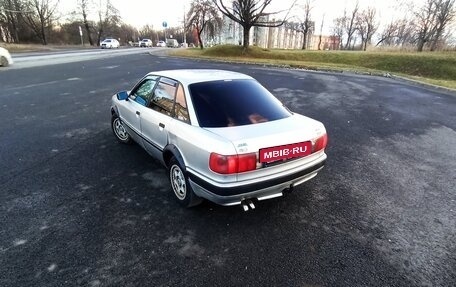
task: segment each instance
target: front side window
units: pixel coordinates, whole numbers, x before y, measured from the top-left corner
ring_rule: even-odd
[[[190,94],[200,127],[223,127],[247,125],[277,120],[291,116],[291,113],[265,88],[255,80],[230,80],[226,81],[214,81],[197,83],[189,85]]]
[[[135,89],[131,95],[132,99],[136,102],[144,106],[145,106],[152,96],[153,92],[156,82],[156,77],[148,77]]]
[[[173,115],[174,102],[174,98],[176,93],[177,87],[177,82],[166,78],[161,78],[155,89],[151,100],[149,106],[152,109],[169,116]]]

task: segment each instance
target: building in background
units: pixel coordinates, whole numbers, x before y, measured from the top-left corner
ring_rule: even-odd
[[[299,23],[293,22],[285,22],[284,24],[278,27],[252,27],[250,31],[250,41],[249,45],[263,48],[274,49],[302,49],[303,45],[303,40],[304,34],[298,30]],[[242,45],[243,37],[243,28],[239,24],[225,16],[223,18],[223,24],[218,39],[204,39],[206,46],[210,46],[213,44],[223,44]],[[340,38],[339,40],[337,36],[322,36],[321,39],[320,50],[335,50],[339,49]],[[314,29],[310,29],[307,35],[306,49],[314,50],[318,50],[318,44],[321,36],[313,34]],[[262,20],[269,20],[266,18]]]
[[[340,48],[340,38],[337,36],[327,36],[321,35],[320,51],[321,50],[339,50]],[[312,36],[309,42],[309,50],[319,50],[318,43],[319,45],[320,39],[320,35],[312,35]]]

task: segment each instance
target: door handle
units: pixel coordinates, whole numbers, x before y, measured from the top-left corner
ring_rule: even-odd
[[[165,128],[165,125],[163,123],[159,123],[159,127],[161,128]]]
[[[140,113],[139,111],[138,111],[136,111],[136,115],[138,115],[139,117]]]

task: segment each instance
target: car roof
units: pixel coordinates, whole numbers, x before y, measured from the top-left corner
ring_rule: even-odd
[[[166,70],[154,72],[151,72],[147,75],[157,75],[167,77],[172,79],[177,80],[183,84],[188,85],[193,83],[223,80],[249,79],[254,79],[247,75],[240,73],[231,71],[210,69],[180,69],[178,70]]]

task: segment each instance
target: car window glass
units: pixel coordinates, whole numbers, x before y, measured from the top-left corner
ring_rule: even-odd
[[[222,127],[246,125],[276,120],[288,117],[292,114],[271,94],[261,85],[256,80],[234,80],[230,81],[216,81],[196,83],[189,86],[190,95],[200,127]]]
[[[174,95],[175,97],[177,82],[164,78],[162,78],[155,89],[154,93],[149,105],[150,108],[164,114],[171,116],[172,114],[174,103]]]
[[[179,84],[176,94],[175,111],[175,117],[179,120],[187,122],[189,122],[189,119],[187,107],[185,97],[183,86]]]
[[[133,100],[142,105],[146,106],[147,102],[148,102],[152,95],[153,90],[156,83],[156,80],[153,78],[148,78],[144,80],[144,81],[135,91],[132,95],[133,95]]]

